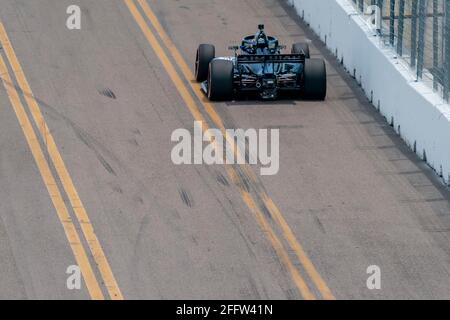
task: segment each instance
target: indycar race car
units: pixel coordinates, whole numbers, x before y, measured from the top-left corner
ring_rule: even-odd
[[[280,45],[278,39],[265,34],[264,25],[258,25],[259,31],[254,35],[243,37],[241,46],[228,47],[234,51],[234,56],[226,57],[215,57],[215,47],[210,44],[201,44],[197,51],[195,67],[195,76],[197,81],[201,83],[202,89],[211,101],[221,101],[232,100],[235,93],[255,92],[259,93],[260,97],[265,100],[272,100],[277,98],[279,91],[289,91],[301,94],[307,99],[324,100],[326,96],[327,84],[325,63],[323,59],[311,59],[308,43],[297,43],[292,46],[291,54],[281,54],[281,50],[287,48]]]

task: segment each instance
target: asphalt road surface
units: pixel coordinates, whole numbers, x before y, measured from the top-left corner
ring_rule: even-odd
[[[0,299],[222,299],[450,299],[450,193],[434,174],[401,140],[367,100],[357,84],[332,57],[283,0],[0,0],[0,77]],[[259,22],[288,46],[295,42],[311,40],[312,57],[325,57],[328,70],[328,96],[325,102],[286,99],[274,102],[247,100],[209,104],[193,82],[192,72],[197,44],[215,43],[218,55],[228,55],[227,46],[236,44],[243,35],[254,33]],[[280,128],[280,172],[274,176],[260,176],[258,166],[174,165],[171,160],[172,132],[180,127],[193,131],[194,120],[203,119],[213,128]],[[69,30],[66,25],[68,5],[81,6],[81,30]],[[378,266],[381,273],[381,289],[372,291],[367,287],[368,266]],[[72,274],[69,266],[78,266],[83,275],[81,289],[68,290],[67,281]]]

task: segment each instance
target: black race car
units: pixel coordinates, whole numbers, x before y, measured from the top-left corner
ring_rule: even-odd
[[[215,57],[215,47],[210,44],[201,44],[197,51],[195,67],[195,76],[197,81],[202,83],[202,89],[210,100],[217,101],[232,100],[235,93],[257,92],[262,99],[276,99],[280,91],[289,91],[301,94],[307,99],[324,100],[326,96],[327,84],[325,63],[323,59],[311,59],[308,43],[297,43],[292,46],[291,54],[281,54],[281,50],[287,48],[280,45],[278,39],[271,36],[267,36],[264,30],[264,25],[259,25],[259,30],[256,34],[242,38],[242,45],[228,48],[234,51],[234,56],[226,57]]]

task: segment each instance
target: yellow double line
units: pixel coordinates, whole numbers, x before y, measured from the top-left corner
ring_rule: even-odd
[[[0,21],[0,43],[14,74],[21,92],[25,100],[41,139],[45,142],[48,154],[66,194],[95,262],[103,280],[104,285],[111,299],[123,299],[123,297],[85,209],[54,140],[46,123],[10,41],[3,25]],[[27,114],[11,77],[4,59],[0,54],[0,76],[21,127],[45,185],[47,189],[75,258],[76,262],[80,268],[89,293],[92,299],[104,299],[104,295],[90,262],[77,230],[73,222],[51,169],[42,149],[37,135]]]
[[[133,0],[124,0],[129,10],[151,46],[158,57],[191,113],[196,121],[202,121],[204,131],[209,130],[208,126],[191,93],[192,91],[203,106],[209,117],[220,130],[225,131],[225,127],[213,104],[205,100],[198,83],[193,82],[194,76],[184,59],[158,20],[155,14],[148,4],[146,0],[136,0],[161,40],[162,44],[149,26]],[[333,295],[300,244],[280,211],[271,198],[264,192],[257,191],[257,199],[263,202],[271,217],[280,229],[284,238],[313,283],[324,299],[334,299]],[[254,215],[257,222],[263,231],[286,268],[303,298],[308,299],[315,299],[316,297],[290,258],[288,253],[283,244],[265,217],[255,198],[251,193],[241,190],[241,195],[243,200]],[[173,60],[178,66],[184,78],[190,85],[190,91],[165,51],[163,45],[170,54]],[[227,172],[231,179],[235,180],[239,175],[235,167],[227,166]],[[253,173],[247,164],[240,168],[251,180],[255,180]],[[234,145],[232,141],[227,142]]]

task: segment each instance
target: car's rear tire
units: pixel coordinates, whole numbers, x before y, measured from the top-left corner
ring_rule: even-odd
[[[301,54],[303,53],[307,59],[310,59],[310,53],[309,44],[307,43],[296,43],[294,44],[293,44],[291,52],[293,54]]]
[[[317,100],[325,100],[327,92],[327,81],[325,61],[322,59],[306,59],[304,67],[303,84],[303,94],[306,99]]]
[[[233,79],[234,67],[232,61],[224,60],[213,60],[210,64],[209,68],[208,79],[208,98],[213,101],[224,101],[231,100],[233,96]]]
[[[215,58],[215,47],[210,44],[201,44],[197,50],[195,68],[195,77],[198,82],[202,82],[207,80],[209,67],[210,62]]]

